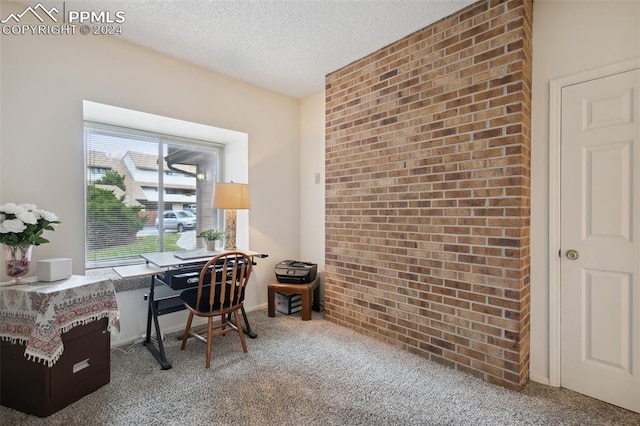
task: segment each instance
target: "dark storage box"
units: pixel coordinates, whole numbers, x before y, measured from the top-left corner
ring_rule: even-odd
[[[165,273],[161,275],[157,278],[165,284],[175,290],[179,290],[194,287],[198,285],[199,277],[201,270],[205,263],[193,265],[185,267],[169,270]],[[210,270],[205,277],[205,284],[209,284],[211,275]]]
[[[202,269],[207,262],[202,262],[202,263],[185,266],[166,271],[166,273],[159,275],[158,279],[168,286],[175,290],[180,290],[199,286],[198,285],[199,277]],[[204,278],[204,284],[211,284],[211,277],[214,267],[216,271],[215,282],[218,283],[222,281],[222,265],[224,261],[220,260],[215,266],[210,266]]]
[[[302,300],[301,295],[284,295],[276,292],[275,297],[275,308],[278,312],[283,314],[288,315],[301,311],[302,307]]]
[[[1,350],[0,361],[0,401],[2,405],[30,414],[42,417],[48,416],[110,382],[110,334],[107,330],[107,318],[76,327],[63,334],[64,352],[56,363],[51,367],[27,359],[24,355],[25,345],[1,341],[0,346]]]

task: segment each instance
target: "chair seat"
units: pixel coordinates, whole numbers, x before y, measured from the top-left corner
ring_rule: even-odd
[[[211,286],[203,286],[199,307],[197,304],[197,298],[198,288],[196,287],[185,290],[180,294],[181,300],[191,308],[200,312],[209,312],[218,311],[222,309],[226,309],[232,306],[243,302],[244,298],[244,287],[237,298],[236,296],[232,301],[230,296],[231,290],[231,285],[226,285],[226,297],[224,298],[225,302],[221,306],[220,302],[221,296],[220,298],[221,285],[215,285],[214,305],[209,305]]]

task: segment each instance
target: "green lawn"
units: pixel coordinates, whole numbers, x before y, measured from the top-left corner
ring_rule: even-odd
[[[87,258],[94,261],[123,257],[158,251],[158,236],[153,235],[149,236],[138,237],[134,243],[127,245],[94,250],[90,250],[87,254]],[[180,233],[164,233],[164,239],[165,251],[176,251],[183,250],[176,244],[181,235]]]

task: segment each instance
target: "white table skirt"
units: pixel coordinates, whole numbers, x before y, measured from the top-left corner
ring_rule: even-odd
[[[37,362],[41,361],[51,366],[59,359],[64,350],[61,334],[77,326],[108,317],[108,330],[120,331],[119,313],[114,286],[111,280],[81,276],[73,276],[68,279],[55,282],[39,282],[34,279],[23,280],[22,284],[17,285],[10,283],[0,284],[0,338],[16,343],[26,344],[25,356]]]

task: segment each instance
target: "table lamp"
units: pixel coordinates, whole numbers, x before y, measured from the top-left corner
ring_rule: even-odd
[[[225,250],[236,250],[236,227],[237,209],[249,209],[250,207],[248,184],[232,183],[216,183],[214,191],[214,196],[213,207],[217,209],[225,209]]]

